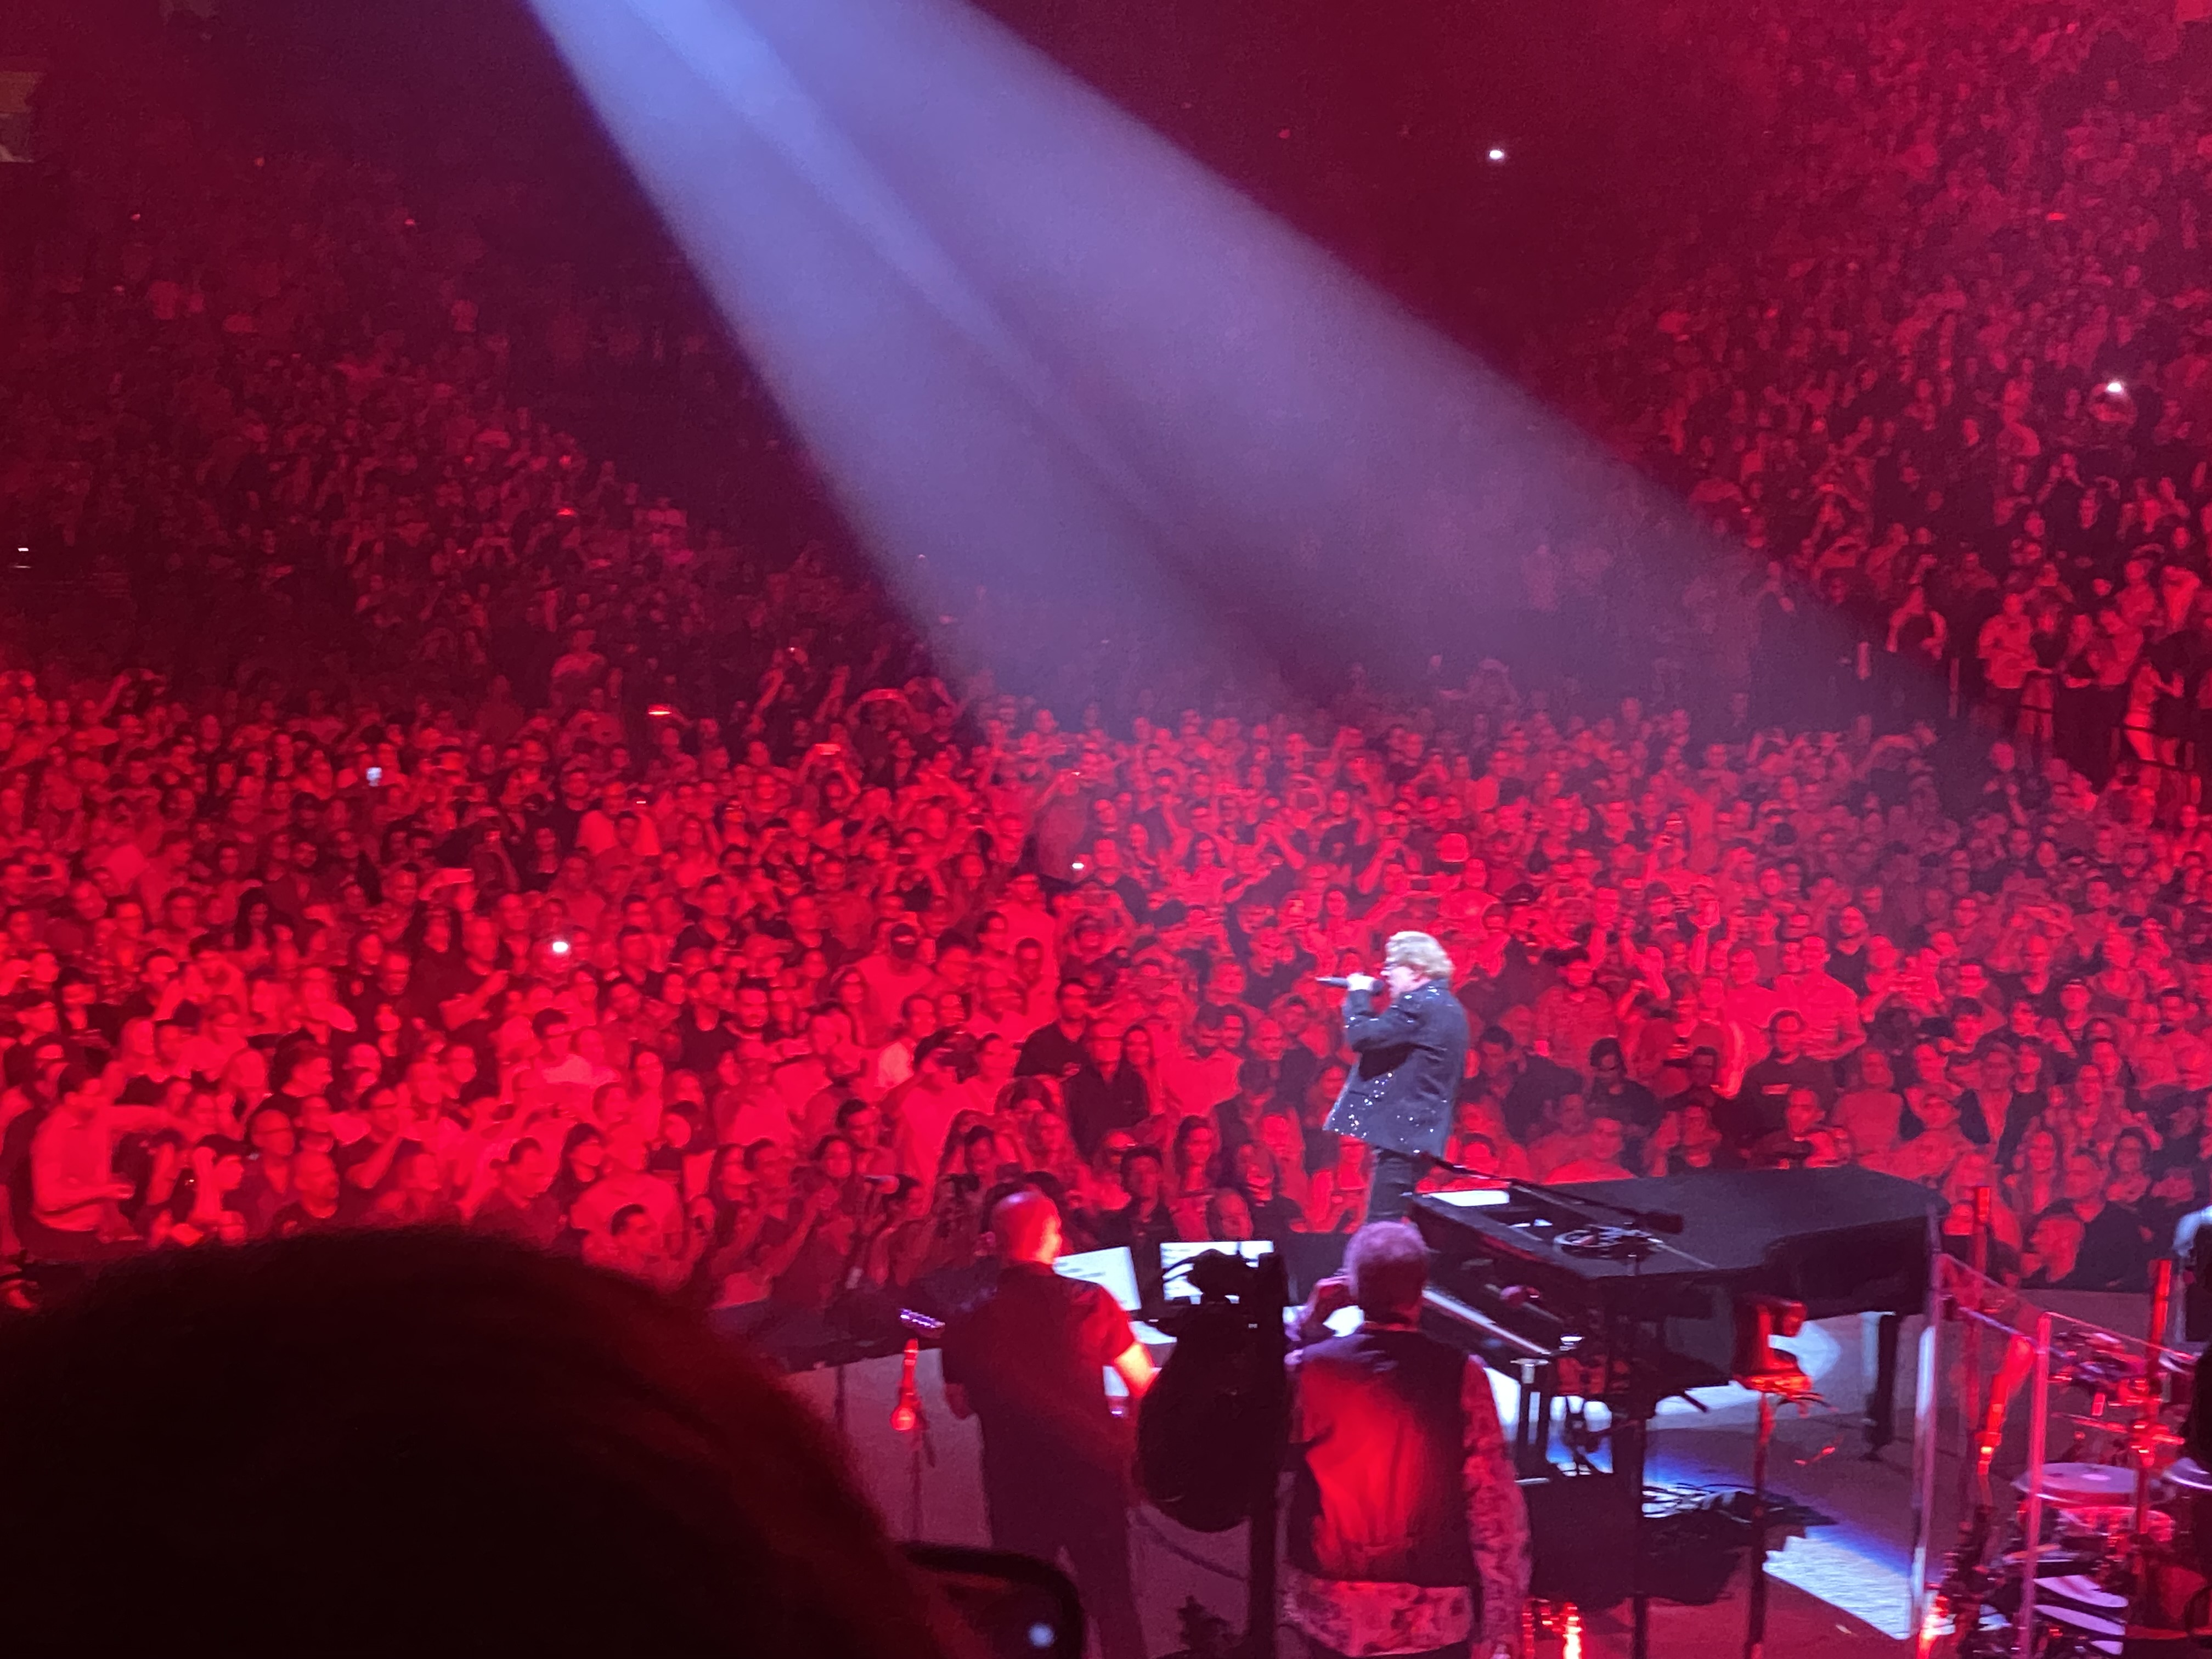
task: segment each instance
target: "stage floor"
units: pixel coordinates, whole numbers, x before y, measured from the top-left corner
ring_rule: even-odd
[[[1910,1541],[1910,1416],[1917,1322],[1908,1322],[1903,1345],[1899,1443],[1870,1462],[1861,1449],[1865,1323],[1855,1316],[1814,1325],[1795,1346],[1828,1401],[1802,1415],[1791,1408],[1780,1414],[1769,1467],[1772,1492],[1816,1511],[1828,1522],[1790,1541],[1772,1558],[1768,1651],[1804,1659],[1844,1659],[1904,1650]],[[943,1406],[933,1352],[923,1354],[920,1376],[929,1427],[928,1455],[921,1470],[918,1521],[913,1453],[890,1426],[899,1370],[896,1358],[848,1367],[844,1375],[845,1434],[866,1484],[896,1534],[961,1544],[987,1542],[974,1424],[955,1422]],[[1133,1527],[1133,1565],[1151,1651],[1164,1655],[1178,1649],[1176,1612],[1189,1597],[1242,1624],[1244,1534],[1194,1534],[1146,1508]],[[1659,1417],[1652,1437],[1651,1481],[1720,1488],[1747,1486],[1755,1406],[1750,1395],[1728,1389],[1704,1392],[1706,1412],[1674,1401]],[[1746,1580],[1741,1571],[1720,1601],[1706,1607],[1653,1603],[1651,1650],[1656,1659],[1683,1659],[1741,1650]],[[1626,1607],[1589,1617],[1583,1652],[1592,1659],[1627,1655]],[[796,1389],[829,1418],[837,1417],[837,1374],[824,1370],[793,1378]]]

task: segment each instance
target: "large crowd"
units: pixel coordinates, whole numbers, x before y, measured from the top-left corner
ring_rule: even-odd
[[[1558,391],[1621,440],[1754,559],[1746,591],[1759,618],[1729,647],[1781,717],[1819,724],[1909,717],[1953,700],[2101,786],[2124,760],[2172,769],[2193,781],[2212,766],[2212,638],[2203,624],[2212,326],[2200,247],[2212,167],[2203,31],[2180,37],[2170,7],[2003,4],[1969,16],[1909,0],[1867,8],[1763,5],[1753,24],[1689,53],[1747,138],[1732,211],[1685,218],[1652,253],[1650,278],[1603,329],[1578,336],[1551,362]]]
[[[1441,1185],[1862,1163],[1942,1191],[1962,1216],[1990,1188],[2001,1263],[2030,1284],[2126,1289],[2212,1188],[2212,922],[2194,771],[2212,761],[2212,601],[2201,597],[2212,488],[2195,430],[2212,362],[2192,250],[2212,156],[2212,109],[2120,21],[2015,6],[1992,24],[1903,1],[1846,15],[1776,0],[1719,72],[1786,103],[1763,194],[1657,262],[1651,291],[1553,365],[1561,394],[1602,410],[1756,557],[1684,594],[1674,639],[1732,622],[1693,713],[1650,694],[1593,708],[1486,662],[1462,684],[1397,702],[1358,684],[1325,705],[1177,695],[1071,702],[934,672],[927,638],[830,556],[693,520],[538,416],[521,362],[647,357],[697,392],[735,382],[713,338],[521,303],[496,246],[422,234],[394,176],[331,155],[288,153],[57,98],[47,141],[71,160],[64,206],[0,259],[0,511],[27,543],[118,578],[135,611],[117,672],[97,678],[19,641],[0,684],[0,1247],[39,1267],[343,1227],[453,1222],[579,1254],[712,1307],[818,1312],[859,1289],[902,1292],[976,1255],[983,1195],[1009,1179],[1050,1189],[1079,1247],[1347,1232],[1366,1204],[1365,1149],[1319,1127],[1345,1074],[1331,974],[1372,970],[1392,931],[1435,933],[1478,1032]],[[1540,585],[1571,611],[1582,564]]]

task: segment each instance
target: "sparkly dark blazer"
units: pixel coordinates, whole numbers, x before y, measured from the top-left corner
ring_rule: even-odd
[[[1325,1122],[1328,1130],[1355,1138],[1379,1149],[1437,1157],[1444,1149],[1470,1039],[1466,1013],[1445,981],[1431,979],[1376,1012],[1371,992],[1348,991],[1344,1006],[1346,1040],[1357,1054],[1357,1065]]]

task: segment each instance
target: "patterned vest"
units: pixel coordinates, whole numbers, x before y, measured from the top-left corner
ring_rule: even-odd
[[[1288,1555],[1294,1565],[1321,1578],[1433,1586],[1477,1585],[1462,1476],[1467,1429],[1460,1396],[1468,1362],[1464,1354],[1416,1330],[1366,1328],[1305,1348],[1298,1359],[1297,1419],[1300,1432],[1289,1520]]]

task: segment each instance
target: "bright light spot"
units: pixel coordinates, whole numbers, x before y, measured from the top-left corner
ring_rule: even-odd
[[[2103,389],[2109,395],[2116,397],[2125,395],[2126,391],[2124,381],[2116,379],[2107,382]]]
[[[1578,1607],[1570,1603],[1565,1609],[1563,1625],[1561,1659],[1583,1659],[1583,1623]]]
[[[1031,1624],[1027,1632],[1028,1640],[1032,1647],[1041,1651],[1049,1650],[1054,1644],[1056,1638],[1054,1630],[1049,1624],[1041,1621]]]
[[[1500,147],[1492,147],[1487,152],[1487,160],[1492,163],[1503,163],[1507,158],[1507,151]]]
[[[566,955],[570,953],[572,947],[570,942],[564,939],[556,939],[550,943],[550,951],[556,955]]]
[[[1940,1593],[1929,1597],[1915,1652],[1923,1659],[1932,1651],[1942,1633],[1947,1616],[1945,1599]]]

